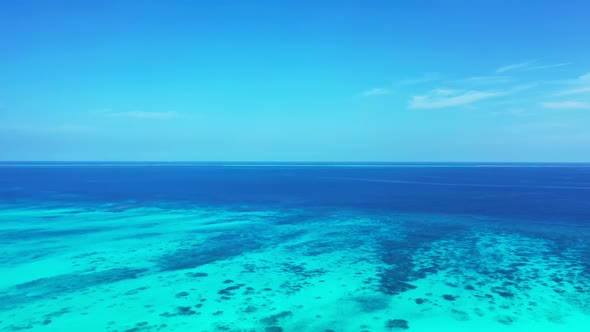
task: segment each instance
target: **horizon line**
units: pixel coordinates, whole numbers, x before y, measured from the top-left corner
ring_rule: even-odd
[[[210,164],[214,163],[219,164],[590,164],[590,161],[460,161],[402,161],[365,161],[343,160],[321,161],[307,160],[277,161],[273,160],[269,161],[253,160],[230,160],[226,161],[222,160],[167,160],[163,161],[157,160],[0,160],[0,164],[7,163],[21,163],[25,164],[44,163],[52,164],[61,163],[94,163],[98,164],[103,163],[152,163],[175,164],[185,164],[189,163],[196,164]]]

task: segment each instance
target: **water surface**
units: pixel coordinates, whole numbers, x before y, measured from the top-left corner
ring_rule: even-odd
[[[1,331],[397,331],[587,331],[590,321],[590,168],[585,164],[366,164],[108,163],[5,163],[0,165],[0,326]]]

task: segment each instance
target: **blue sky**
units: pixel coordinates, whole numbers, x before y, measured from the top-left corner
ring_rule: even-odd
[[[0,13],[0,160],[115,160],[398,161],[590,161],[590,1],[148,1],[1,1]]]

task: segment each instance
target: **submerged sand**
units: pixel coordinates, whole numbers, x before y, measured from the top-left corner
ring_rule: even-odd
[[[66,208],[49,205],[25,206],[2,206],[0,210],[0,240],[3,252],[0,261],[0,331],[268,331],[537,331],[587,331],[590,324],[590,232],[586,227],[526,221],[497,219],[478,216],[400,214],[354,211],[276,209],[267,210],[251,207],[144,207],[133,204],[112,204]]]

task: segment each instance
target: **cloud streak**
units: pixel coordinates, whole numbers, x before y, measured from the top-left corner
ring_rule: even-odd
[[[477,85],[485,85],[502,84],[511,82],[512,78],[508,76],[489,75],[487,76],[474,76],[462,79],[459,79],[448,81],[450,83],[457,83]]]
[[[468,105],[483,100],[499,96],[502,93],[487,91],[479,91],[473,90],[467,91],[443,89],[435,89],[425,95],[413,96],[410,102],[409,107],[413,109],[436,109]]]
[[[555,96],[572,95],[588,93],[590,93],[590,73],[589,73],[582,75],[576,79],[571,82],[576,87],[571,89],[562,91],[555,94]]]
[[[517,63],[503,66],[498,68],[496,71],[496,73],[503,73],[520,69],[525,68],[531,65],[531,62],[520,62],[522,63]]]
[[[499,74],[508,72],[521,71],[529,71],[546,69],[560,67],[565,66],[571,64],[569,63],[545,64],[541,64],[536,61],[527,61],[508,65],[497,68],[495,72]]]
[[[542,103],[543,108],[554,109],[590,109],[590,103],[586,102],[576,101],[561,101],[557,102],[546,102]]]
[[[571,95],[581,94],[586,93],[590,93],[590,85],[584,87],[576,88],[562,91],[555,94],[556,96]]]

